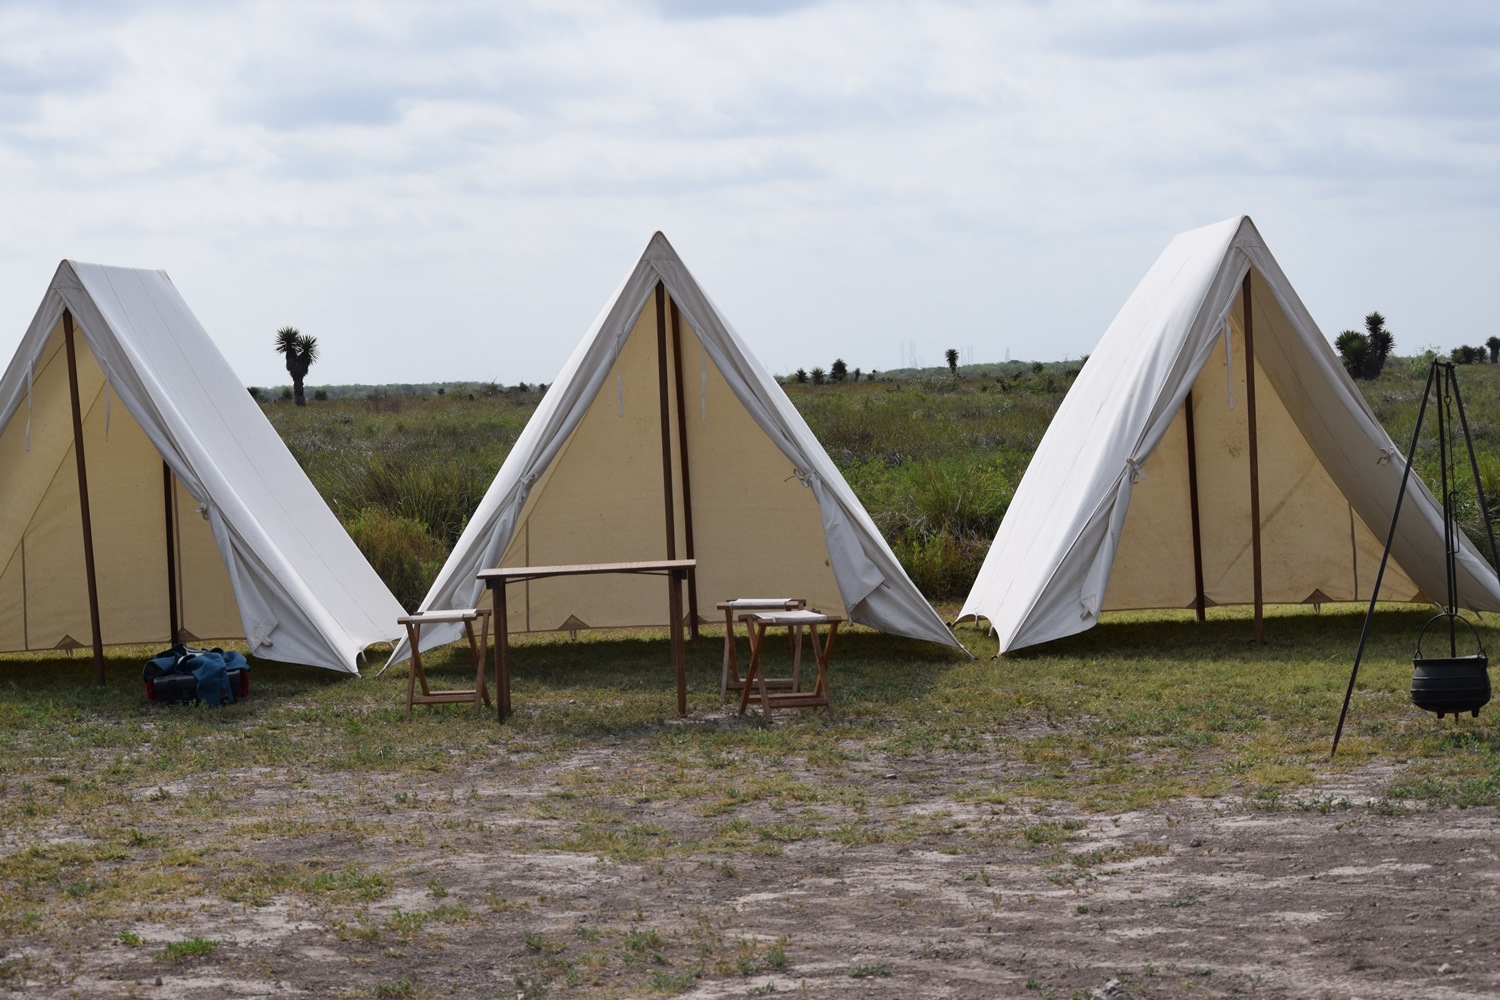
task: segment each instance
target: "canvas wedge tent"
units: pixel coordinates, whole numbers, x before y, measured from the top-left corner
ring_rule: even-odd
[[[93,647],[102,682],[102,645],[245,639],[255,656],[353,672],[366,645],[394,639],[403,610],[355,546],[164,273],[63,261],[0,384],[0,648],[9,651]]]
[[[1028,467],[959,617],[987,618],[998,636],[1001,652],[1085,631],[1107,610],[1184,608],[1253,604],[1258,634],[1263,603],[1369,602],[1406,461],[1364,401],[1247,216],[1177,235],[1127,300],[1064,399]],[[1381,600],[1427,602],[1446,593],[1442,508],[1413,476],[1381,587]],[[1482,556],[1464,539],[1458,561],[1460,604],[1479,610],[1500,610],[1500,587]]]
[[[700,288],[663,235],[658,232],[549,389],[506,459],[423,602],[423,610],[489,606],[475,573],[485,568],[693,558],[698,566],[688,585],[687,612],[693,623],[716,620],[715,604],[735,597],[806,597],[810,606],[891,633],[957,646],[952,633],[912,584],[867,514],[783,391],[754,358]],[[513,588],[506,604],[511,631],[665,625],[668,611],[659,580],[638,577],[587,576],[542,580]],[[458,626],[423,629],[423,649],[458,638]]]

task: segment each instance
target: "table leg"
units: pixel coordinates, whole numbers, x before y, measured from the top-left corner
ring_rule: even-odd
[[[763,717],[768,723],[771,717],[770,699],[766,679],[764,666],[760,663],[760,668],[757,673],[757,681],[762,704]],[[757,648],[763,648],[764,636],[767,625],[763,622],[757,622]]]
[[[763,626],[757,634],[757,623],[748,619],[745,623],[750,649],[750,655],[745,676],[742,683],[739,703],[738,714],[743,715],[747,709],[753,681],[760,669],[760,659],[761,653],[759,640],[763,639],[764,631]]]
[[[684,580],[688,590],[688,602],[687,615],[689,623],[689,636],[695,640],[699,638],[699,623],[697,609],[697,597],[696,568],[690,568],[685,571]]]
[[[729,689],[730,670],[733,670],[734,677],[737,684],[739,679],[737,659],[737,653],[733,628],[733,609],[725,609],[725,642],[723,664],[723,671],[721,679],[721,703],[726,696]]]
[[[826,639],[822,643],[818,642],[816,628],[813,629],[816,656],[818,668],[818,676],[816,693],[822,696],[824,706],[827,710],[829,717],[833,717],[831,694],[831,687],[828,677],[828,666],[832,654],[839,622],[830,622]]]
[[[803,626],[794,624],[789,630],[789,636],[791,647],[792,664],[791,675],[792,681],[791,690],[795,692],[800,691],[800,658],[802,646]],[[808,629],[816,635],[816,627],[814,626]]]
[[[491,583],[492,602],[497,620],[495,627],[497,664],[497,711],[498,721],[503,723],[511,713],[510,684],[510,675],[508,659],[508,617],[505,581],[499,580]]]
[[[406,705],[410,717],[413,711],[416,679],[421,670],[419,640],[420,627],[414,624],[406,624],[411,657],[407,690]]]
[[[492,704],[487,682],[489,643],[489,632],[491,615],[481,614],[481,631],[479,657],[477,667],[480,689],[483,693],[483,703],[487,708]]]
[[[466,637],[471,653],[471,661],[478,661],[479,653],[476,635],[475,636],[472,620],[465,620],[464,625]],[[473,692],[473,704],[477,709],[480,705],[482,686],[481,675],[476,671],[476,677]]]
[[[678,715],[683,716],[687,715],[685,661],[685,647],[682,622],[683,612],[682,577],[677,570],[668,573],[669,589],[669,605],[671,645],[672,656],[676,675]]]

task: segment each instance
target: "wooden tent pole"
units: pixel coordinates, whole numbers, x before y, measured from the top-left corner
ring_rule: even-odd
[[[664,286],[659,280],[655,288],[655,304],[657,335],[662,465],[664,484],[663,492],[666,533],[666,559],[676,559],[676,533],[671,446],[671,416],[669,398],[669,374],[668,369],[666,307]]]
[[[1254,641],[1256,645],[1263,645],[1263,588],[1258,450],[1252,310],[1251,306],[1252,272],[1247,272],[1242,284],[1243,322],[1245,347],[1246,386],[1252,541],[1252,558],[1254,613]]]
[[[1206,600],[1203,569],[1198,479],[1197,470],[1193,401],[1190,389],[1184,404],[1187,451],[1187,469],[1189,484],[1190,515],[1194,570],[1195,595],[1194,604],[1197,622],[1202,623],[1206,621]]]
[[[681,473],[683,516],[685,543],[684,558],[695,559],[694,529],[689,469],[687,423],[682,360],[680,311],[676,301],[671,301],[671,328],[677,409],[679,454]],[[699,616],[696,568],[687,571],[687,585],[689,632],[692,638],[699,638]]]
[[[180,629],[178,609],[178,586],[176,556],[175,517],[175,495],[173,475],[168,464],[164,460],[162,464],[163,476],[166,540],[167,585],[169,605],[169,644],[175,644],[178,640]]]
[[[64,309],[63,322],[70,391],[71,410],[80,504],[87,586],[90,611],[96,684],[106,684],[90,510],[83,436],[81,408],[74,339],[74,324],[70,311]]]
[[[655,311],[656,315],[662,460],[667,560],[677,559],[676,532],[672,461],[671,407],[669,397],[669,363],[667,338],[666,299],[664,284],[659,280],[655,287]],[[678,616],[682,605],[681,583],[675,575],[668,573],[667,577],[669,592],[669,619]],[[679,621],[668,621],[674,635],[680,626]]]

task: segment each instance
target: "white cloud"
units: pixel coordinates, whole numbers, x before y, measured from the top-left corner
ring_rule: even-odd
[[[1488,4],[1370,5],[1347,2],[808,3],[365,3],[0,4],[0,196],[9,238],[0,254],[0,311],[18,337],[60,256],[167,269],[248,383],[281,381],[269,334],[287,322],[320,336],[326,350],[313,381],[385,381],[483,377],[548,381],[653,230],[663,228],[757,352],[777,369],[844,358],[864,368],[892,367],[905,340],[933,359],[951,342],[974,346],[976,358],[1082,355],[1172,233],[1248,210],[1327,331],[1341,329],[1378,306],[1398,330],[1424,331],[1398,348],[1470,338],[1496,205],[1500,149],[1500,18]]]

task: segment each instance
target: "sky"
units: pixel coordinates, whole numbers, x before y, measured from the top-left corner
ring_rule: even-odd
[[[557,0],[266,2],[179,0],[0,0],[0,351],[13,352],[61,259],[164,269],[247,386],[289,382],[271,340],[287,324],[318,338],[322,354],[307,384],[451,381],[550,382],[659,229],[757,357],[776,374],[844,359],[852,370],[940,364],[951,346],[967,361],[1058,360],[1085,355],[1174,233],[1248,213],[1328,338],[1382,311],[1401,355],[1500,335],[1493,301],[1500,220],[1500,5],[1490,0],[1115,0],[966,2],[879,0]]]

